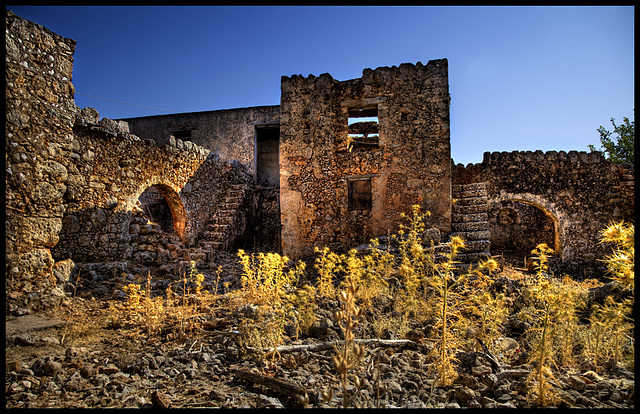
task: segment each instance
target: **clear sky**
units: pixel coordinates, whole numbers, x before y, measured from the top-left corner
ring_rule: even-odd
[[[588,144],[600,145],[598,126],[612,130],[611,118],[622,124],[622,117],[634,118],[634,8],[630,6],[603,7],[585,6],[520,7],[350,6],[321,7],[309,6],[180,7],[158,6],[99,7],[91,6],[7,6],[6,8],[61,35],[77,40],[73,78],[76,105],[96,108],[101,116],[113,119],[183,112],[192,112],[280,104],[280,76],[330,74],[339,81],[362,77],[363,69],[448,58],[449,70],[452,157],[456,163],[481,163],[484,151],[571,150],[588,151]]]

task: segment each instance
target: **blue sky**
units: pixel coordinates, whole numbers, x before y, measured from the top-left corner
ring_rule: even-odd
[[[484,151],[588,150],[587,144],[599,145],[598,126],[612,130],[610,117],[622,124],[622,117],[634,118],[634,8],[630,6],[603,7],[587,6],[516,7],[354,6],[319,7],[311,6],[178,7],[6,6],[20,16],[40,24],[61,35],[77,40],[73,79],[78,107],[96,107],[102,117],[120,118],[280,104],[280,76],[330,74],[339,81],[361,77],[363,69],[448,58],[449,66],[452,159],[461,164],[481,162]]]

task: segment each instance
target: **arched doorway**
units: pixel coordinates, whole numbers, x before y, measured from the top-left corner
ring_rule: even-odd
[[[155,184],[148,187],[142,192],[138,198],[139,206],[150,220],[160,226],[162,230],[168,233],[175,233],[184,241],[187,215],[179,195],[169,186],[162,184]]]
[[[539,243],[544,243],[553,248],[557,256],[561,256],[562,250],[558,219],[551,211],[539,204],[531,201],[520,199],[505,199],[490,204],[489,211],[489,220],[491,235],[491,251],[493,255],[503,255],[506,260],[519,264],[523,264],[523,260]]]

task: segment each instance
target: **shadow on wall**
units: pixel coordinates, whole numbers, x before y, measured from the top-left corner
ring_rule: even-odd
[[[554,249],[557,253],[561,253],[561,247],[559,243],[559,235],[557,235],[557,219],[553,214],[534,204],[516,200],[504,200],[500,202],[492,204],[489,210],[489,220],[491,236],[491,250],[493,255],[502,255],[508,260],[514,263],[522,264],[524,259],[538,244],[543,243]]]
[[[65,215],[58,243],[51,250],[53,258],[57,261],[71,259],[75,262],[81,262],[86,263],[130,260],[142,263],[146,265],[159,264],[176,258],[182,244],[177,234],[164,232],[160,225],[153,222],[144,213],[142,209],[137,208],[132,211],[115,211],[115,209],[95,208],[79,210]]]

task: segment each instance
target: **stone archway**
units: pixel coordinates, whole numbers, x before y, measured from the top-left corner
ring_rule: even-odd
[[[168,233],[175,233],[173,217],[170,207],[164,195],[160,192],[156,186],[149,186],[140,196],[138,200],[141,208],[148,219],[160,226],[162,230]]]
[[[538,243],[545,243],[554,249],[555,255],[562,257],[563,253],[563,227],[561,216],[539,197],[535,196],[501,194],[501,195],[490,200],[490,226],[492,226],[492,250],[511,247],[510,243],[522,242],[527,245],[522,248],[529,251]],[[519,240],[508,240],[517,236]],[[505,240],[500,240],[501,236]]]
[[[155,211],[162,211],[160,206],[164,202],[169,209],[170,217],[165,217],[161,219],[162,223],[157,223],[162,227],[167,225],[170,219],[173,229],[183,242],[186,240],[187,214],[183,203],[179,194],[171,187],[165,184],[153,184],[145,186],[144,190],[140,192],[134,199],[134,203],[142,198],[150,199],[159,194],[164,200],[156,203]],[[145,213],[149,214],[151,208],[144,209]],[[160,219],[157,217],[150,217],[153,219]],[[143,205],[145,200],[141,200]]]

